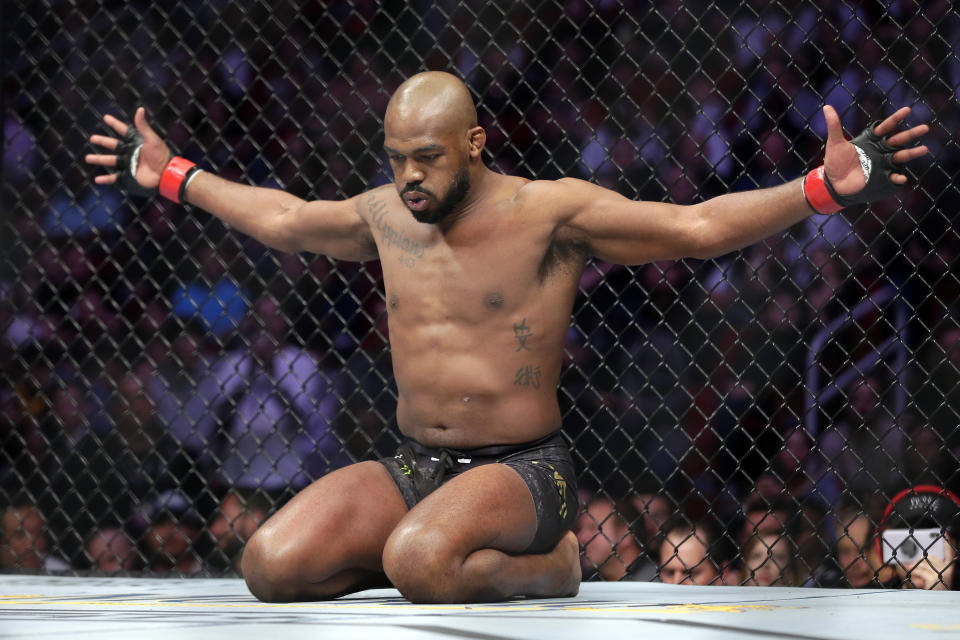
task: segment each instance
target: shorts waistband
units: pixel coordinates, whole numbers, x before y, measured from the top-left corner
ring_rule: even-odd
[[[468,449],[456,449],[448,447],[428,447],[412,439],[407,439],[414,451],[422,455],[430,455],[436,457],[445,452],[455,458],[468,458],[472,459],[497,458],[542,446],[552,445],[556,444],[566,446],[560,431],[558,430],[538,439],[524,443],[504,445],[493,445]]]

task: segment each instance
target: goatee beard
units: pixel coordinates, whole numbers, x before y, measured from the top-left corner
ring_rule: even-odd
[[[468,169],[460,169],[455,175],[449,192],[433,211],[411,211],[411,213],[418,222],[430,224],[437,224],[450,215],[453,211],[465,198],[470,188],[470,178]],[[418,190],[407,185],[404,190]]]

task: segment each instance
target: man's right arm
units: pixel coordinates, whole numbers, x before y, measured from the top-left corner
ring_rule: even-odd
[[[289,252],[308,251],[324,254],[337,259],[364,261],[377,257],[376,247],[368,224],[360,209],[360,197],[340,201],[307,201],[280,190],[243,185],[226,180],[207,172],[201,171],[181,183],[186,187],[179,190],[179,198],[208,211],[231,226],[270,247]],[[104,116],[104,121],[118,134],[119,138],[97,135],[90,137],[91,142],[104,148],[108,153],[86,155],[87,163],[115,169],[116,173],[97,176],[94,181],[102,185],[117,184],[135,193],[147,194],[165,191],[161,179],[171,164],[170,149],[146,121],[145,110],[140,106],[134,116],[135,129],[110,115]],[[177,188],[170,197],[176,200]]]

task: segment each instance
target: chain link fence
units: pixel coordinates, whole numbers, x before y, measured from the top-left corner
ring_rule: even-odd
[[[630,269],[593,260],[582,277],[558,396],[580,475],[582,511],[577,527],[586,578],[648,580],[673,576],[681,540],[704,542],[713,561],[698,566],[730,583],[866,585],[887,580],[871,542],[878,516],[897,490],[924,482],[958,491],[960,347],[956,232],[960,71],[960,15],[950,2],[732,2],[561,0],[379,3],[365,0],[170,3],[100,0],[14,0],[2,6],[3,155],[0,284],[0,506],[3,510],[0,564],[5,571],[128,572],[216,575],[232,572],[244,539],[292,494],[332,468],[392,453],[399,439],[379,266],[272,252],[198,210],[98,187],[83,159],[105,112],[128,118],[141,103],[173,148],[229,179],[282,188],[304,198],[342,199],[390,180],[380,149],[385,102],[402,80],[423,69],[449,70],[464,78],[476,98],[493,168],[531,178],[582,177],[633,198],[691,203],[726,192],[780,184],[820,162],[825,135],[821,104],[835,105],[849,134],[903,105],[914,106],[911,122],[929,122],[931,155],[914,169],[916,184],[889,201],[803,222],[776,237],[714,260],[658,263]]]

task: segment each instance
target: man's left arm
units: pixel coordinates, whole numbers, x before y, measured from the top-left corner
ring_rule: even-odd
[[[926,145],[910,146],[929,130],[925,123],[901,131],[901,125],[910,113],[910,107],[904,107],[849,142],[845,139],[837,112],[829,105],[823,108],[828,134],[823,165],[802,178],[776,187],[727,194],[693,205],[632,201],[606,189],[577,180],[561,180],[558,197],[568,215],[560,223],[579,233],[588,243],[593,254],[605,260],[622,264],[641,264],[653,261],[688,257],[707,258],[724,254],[770,237],[812,214],[838,211],[842,207],[889,197],[908,180],[902,166],[928,152]]]

